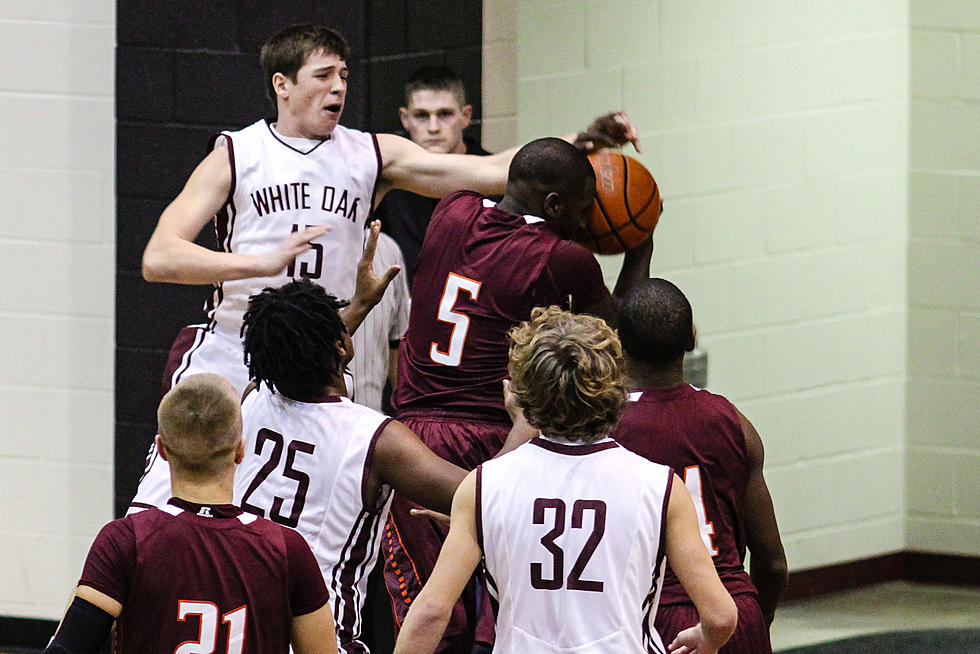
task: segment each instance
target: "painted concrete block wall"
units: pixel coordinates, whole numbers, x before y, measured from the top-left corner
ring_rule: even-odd
[[[904,454],[908,117],[908,4],[891,0],[863,2],[783,0],[522,0],[518,2],[516,119],[518,139],[580,130],[590,117],[609,109],[625,108],[641,129],[642,160],[659,180],[666,207],[657,234],[653,273],[676,281],[691,298],[702,345],[709,351],[709,388],[729,396],[755,422],[767,445],[767,473],[793,571],[896,551],[904,548]],[[620,260],[604,260],[608,283],[613,284]]]
[[[907,464],[908,546],[919,551],[980,555],[980,379],[980,143],[980,1],[947,2],[911,0],[910,232],[908,273],[909,334],[908,445]]]
[[[112,517],[112,421],[114,278],[114,186],[113,49],[115,38],[115,3],[111,0],[46,1],[29,3],[4,2],[0,7],[0,39],[4,74],[0,80],[0,100],[4,108],[0,137],[0,275],[5,280],[0,299],[0,498],[0,551],[0,615],[59,618],[91,542],[100,527]]]

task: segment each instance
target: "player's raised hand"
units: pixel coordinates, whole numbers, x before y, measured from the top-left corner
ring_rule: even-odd
[[[294,232],[280,242],[274,250],[268,254],[260,257],[260,263],[256,276],[271,276],[279,274],[301,254],[312,248],[311,241],[321,236],[331,229],[327,226],[308,226],[305,230]]]
[[[360,259],[358,263],[354,297],[351,301],[358,301],[373,307],[381,300],[385,291],[392,280],[401,270],[401,266],[392,266],[379,277],[374,271],[374,259],[381,226],[380,221],[374,220],[369,224],[368,236]]]
[[[606,113],[595,119],[586,130],[577,134],[573,144],[589,153],[604,148],[616,148],[631,142],[638,153],[641,151],[639,141],[638,130],[624,111]]]

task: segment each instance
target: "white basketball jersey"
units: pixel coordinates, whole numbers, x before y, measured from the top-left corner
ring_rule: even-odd
[[[384,487],[376,505],[364,506],[362,491],[376,438],[390,418],[342,397],[332,397],[323,402],[307,403],[293,401],[264,387],[248,394],[242,403],[245,457],[235,473],[235,505],[298,530],[307,540],[319,564],[330,594],[339,643],[348,643],[341,651],[368,651],[357,641],[361,634],[361,610],[366,592],[367,577],[377,558],[381,528],[387,516],[391,497],[390,488]]]
[[[264,119],[240,131],[222,133],[228,148],[233,172],[231,200],[214,219],[219,248],[224,251],[245,254],[262,254],[270,252],[293,231],[301,231],[312,224],[329,226],[331,231],[312,241],[312,249],[300,255],[283,273],[276,276],[227,281],[215,287],[210,316],[218,325],[238,333],[248,297],[267,287],[279,287],[291,279],[306,278],[325,287],[327,291],[340,299],[348,299],[353,295],[357,263],[360,257],[365,223],[370,215],[381,162],[375,135],[339,126],[335,127],[329,138],[305,151],[293,147],[276,134]]]
[[[477,473],[477,527],[488,575],[488,586],[499,603],[495,654],[544,652],[607,653],[666,652],[653,626],[665,564],[662,542],[671,478],[670,469],[629,452],[610,439],[584,446],[538,438],[510,453],[482,464]]]

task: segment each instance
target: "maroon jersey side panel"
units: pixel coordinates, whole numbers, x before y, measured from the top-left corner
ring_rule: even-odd
[[[743,518],[744,496],[747,478],[747,457],[742,429],[735,407],[724,397],[685,384],[671,389],[643,390],[639,398],[631,397],[623,417],[612,436],[626,448],[650,460],[671,466],[691,490],[695,504],[702,503],[705,523],[711,525],[710,544],[718,552],[713,555],[713,561],[722,581],[731,594],[756,591],[743,566],[745,551],[745,534]],[[668,566],[660,603],[666,605],[691,601]]]
[[[165,510],[152,509],[109,523],[92,546],[79,584],[92,586],[123,604],[117,624],[117,653],[171,653],[183,643],[202,643],[203,651],[234,651],[239,641],[242,653],[287,653],[292,617],[318,609],[329,600],[316,561],[300,536],[298,541],[285,527],[261,518],[239,520],[235,507],[209,506],[201,516],[186,510],[173,515]]]
[[[506,375],[508,352],[507,331],[528,318],[533,307],[556,304],[565,308],[590,306],[606,293],[599,268],[593,256],[580,245],[563,240],[544,222],[527,222],[526,218],[485,206],[481,195],[464,191],[446,196],[435,209],[426,235],[413,282],[409,329],[400,349],[398,383],[394,399],[400,418],[421,412],[444,411],[457,417],[504,423],[509,422],[503,404],[501,381]],[[571,269],[578,274],[558,280],[554,272]],[[562,257],[563,266],[551,266],[553,255]]]

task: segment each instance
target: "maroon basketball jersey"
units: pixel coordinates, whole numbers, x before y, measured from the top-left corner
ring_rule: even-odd
[[[151,509],[111,522],[103,528],[89,552],[79,584],[91,586],[123,604],[117,623],[115,651],[119,654],[139,653],[210,652],[218,651],[238,654],[285,653],[289,650],[291,618],[317,610],[328,601],[327,590],[312,552],[299,533],[253,514],[245,514],[232,505],[198,505],[175,498],[161,509]]]
[[[445,412],[459,418],[510,423],[503,405],[501,380],[507,376],[508,348],[507,331],[529,317],[533,307],[556,305],[577,311],[593,305],[608,295],[597,260],[577,242],[561,239],[547,223],[537,218],[511,214],[497,209],[494,203],[471,191],[458,191],[445,197],[436,208],[425,236],[413,282],[409,328],[400,348],[398,379],[394,400],[400,418],[434,411]]]
[[[722,581],[731,594],[757,592],[744,568],[745,542],[743,511],[748,465],[743,431],[735,407],[724,397],[684,384],[670,389],[637,390],[632,393],[623,417],[612,436],[625,447],[650,460],[671,466],[684,482],[693,497],[703,538]],[[660,604],[689,603],[690,599],[668,566]]]

